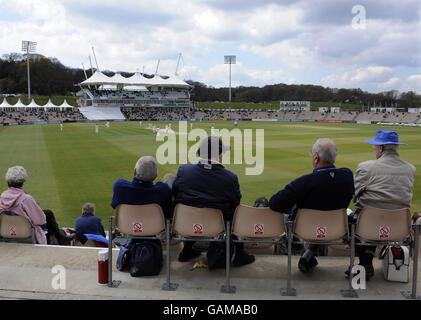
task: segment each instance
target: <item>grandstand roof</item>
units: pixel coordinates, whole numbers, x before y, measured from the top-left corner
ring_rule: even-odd
[[[164,79],[161,75],[156,75],[151,78],[144,77],[141,73],[136,73],[132,76],[127,78],[123,77],[120,73],[116,73],[113,77],[109,77],[99,71],[96,71],[91,77],[79,84],[82,85],[139,85],[148,87],[149,86],[174,87],[187,88],[191,87],[189,84],[182,80],[178,77],[174,75]]]

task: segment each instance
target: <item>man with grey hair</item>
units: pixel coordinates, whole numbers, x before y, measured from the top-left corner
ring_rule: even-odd
[[[92,234],[101,235],[105,237],[105,232],[100,218],[95,215],[95,210],[96,208],[94,204],[90,203],[85,203],[82,208],[82,216],[76,219],[75,225],[76,233],[83,234]]]
[[[298,209],[303,208],[319,210],[333,210],[347,208],[351,200],[354,193],[354,186],[353,175],[350,169],[346,168],[336,168],[334,164],[335,163],[338,150],[336,144],[330,139],[325,138],[317,140],[313,146],[311,154],[312,164],[314,169],[312,173],[300,177],[291,182],[283,189],[271,197],[269,205],[272,210],[282,213],[289,213],[291,220],[295,219],[295,215]],[[299,269],[303,272],[307,272],[318,264],[315,256],[319,246],[315,245],[311,245],[303,254],[299,262]]]
[[[115,209],[120,204],[141,205],[155,203],[160,205],[166,218],[172,218],[172,201],[171,188],[165,183],[161,182],[153,183],[158,175],[158,164],[154,157],[150,156],[144,156],[139,159],[136,164],[134,170],[134,177],[131,182],[121,179],[116,181],[113,186],[113,198],[110,206]]]
[[[355,184],[355,195],[353,199],[356,208],[355,215],[356,217],[363,207],[371,207],[394,210],[392,209],[410,208],[413,194],[413,190],[416,170],[412,164],[402,160],[397,152],[399,145],[408,145],[399,141],[398,135],[396,132],[388,130],[377,130],[374,139],[366,139],[366,142],[372,145],[376,160],[370,160],[362,162],[358,166],[354,176]],[[359,264],[365,267],[367,279],[374,276],[374,270],[372,262],[375,254],[376,246],[356,246],[356,254],[359,258]]]

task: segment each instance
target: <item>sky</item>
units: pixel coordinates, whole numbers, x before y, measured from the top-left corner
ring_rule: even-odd
[[[374,93],[391,90],[421,92],[421,0],[275,0],[31,0],[0,0],[0,55],[21,51],[21,40],[37,41],[37,53],[56,58],[68,67],[81,68],[90,68],[89,55],[95,68],[93,46],[100,70],[155,73],[159,63],[158,74],[171,75],[177,72],[181,79],[199,81],[212,87],[229,87],[229,65],[224,64],[224,55],[236,55],[236,64],[231,66],[231,86],[259,86],[281,83],[290,84],[311,84],[334,88],[357,88]]]

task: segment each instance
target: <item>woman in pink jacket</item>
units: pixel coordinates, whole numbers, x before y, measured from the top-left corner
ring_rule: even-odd
[[[50,210],[48,215],[41,209],[33,197],[27,193],[22,189],[27,177],[27,172],[22,166],[15,166],[10,168],[9,168],[6,174],[6,181],[9,188],[0,195],[0,212],[5,211],[11,211],[21,216],[23,216],[29,220],[35,231],[35,237],[38,244],[47,244],[47,239],[42,227],[45,224],[55,230],[48,230],[49,234],[54,234],[58,239],[60,243],[63,237],[59,235],[58,225],[56,224],[54,216]]]

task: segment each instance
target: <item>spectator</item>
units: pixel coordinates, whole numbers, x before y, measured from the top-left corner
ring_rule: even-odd
[[[134,173],[134,177],[131,182],[121,179],[116,181],[113,186],[113,198],[110,206],[115,209],[120,204],[141,205],[155,203],[160,205],[166,218],[172,218],[172,201],[171,188],[166,183],[160,182],[153,184],[153,182],[158,175],[158,164],[152,156],[144,156],[139,159],[135,166]]]
[[[313,172],[298,178],[293,181],[276,194],[271,197],[269,205],[272,210],[283,213],[289,213],[291,221],[295,218],[296,211],[301,208],[320,210],[334,210],[348,207],[354,193],[354,187],[353,176],[351,170],[347,168],[336,168],[334,165],[338,151],[335,143],[330,139],[318,139],[313,146],[311,154],[312,158]],[[319,245],[311,245],[304,252],[299,262],[299,269],[303,272],[307,272],[318,264],[315,257],[320,247]]]
[[[52,211],[48,210],[43,211],[32,196],[25,192],[22,188],[27,179],[27,171],[22,166],[15,166],[8,169],[5,177],[9,188],[0,195],[0,212],[5,211],[11,211],[29,220],[35,231],[35,237],[38,244],[47,244],[47,238],[55,236],[61,246],[67,244],[75,237],[67,237],[59,228]],[[48,232],[46,236],[42,228],[47,228]]]
[[[264,207],[269,207],[269,202],[267,198],[265,197],[260,197],[255,200],[254,207],[261,207],[266,208]]]
[[[175,203],[180,203],[195,207],[220,209],[223,213],[224,221],[232,220],[235,209],[239,205],[241,197],[240,189],[237,176],[233,173],[225,169],[222,163],[222,154],[230,148],[222,143],[221,139],[215,136],[211,136],[202,140],[199,145],[198,153],[199,157],[199,163],[195,164],[186,164],[179,167],[172,189]],[[247,254],[244,250],[243,243],[235,243],[235,249],[234,266],[240,266],[254,262],[254,256]],[[190,241],[186,241],[182,250],[179,255],[179,261],[184,262],[192,258],[199,256],[202,252],[193,249],[194,242]]]
[[[105,237],[105,232],[100,218],[95,215],[95,210],[96,208],[94,204],[90,203],[86,203],[82,208],[82,216],[76,219],[76,233],[85,234],[93,234],[100,235]]]
[[[398,152],[398,145],[408,145],[399,141],[398,133],[388,130],[377,130],[374,139],[368,139],[365,141],[373,146],[376,160],[370,160],[360,163],[357,168],[354,179],[355,183],[355,195],[353,199],[356,210],[354,216],[357,217],[362,208],[367,207],[372,207],[386,209],[393,209],[410,208],[412,199],[415,175],[416,170],[413,165],[400,159]],[[356,246],[356,254],[359,258],[359,264],[365,267],[367,279],[374,276],[374,269],[372,263],[375,254],[376,246]]]
[[[175,179],[175,178],[174,174],[170,173],[168,173],[163,177],[162,182],[167,184],[171,189],[173,184],[173,183]]]

